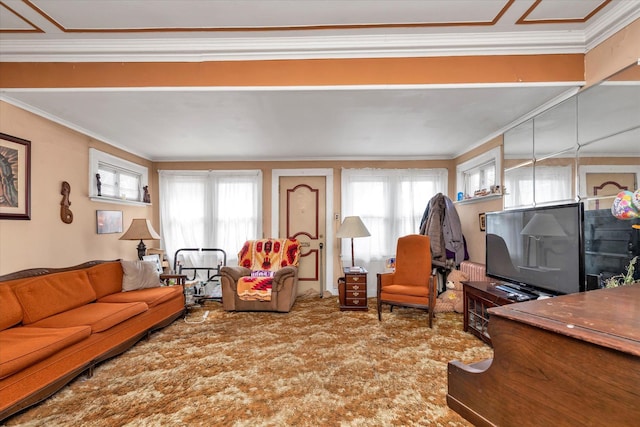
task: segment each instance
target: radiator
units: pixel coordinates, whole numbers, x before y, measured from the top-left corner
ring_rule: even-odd
[[[470,281],[491,281],[493,280],[486,276],[486,270],[485,265],[480,263],[469,261],[463,261],[460,265],[460,270],[468,275]]]

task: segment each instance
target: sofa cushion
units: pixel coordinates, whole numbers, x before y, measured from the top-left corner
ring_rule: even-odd
[[[90,303],[96,299],[96,294],[91,285],[86,270],[77,270],[52,274],[34,278],[15,287],[14,292],[23,310],[23,324],[30,324],[59,313]]]
[[[63,328],[80,325],[86,325],[91,327],[92,334],[104,331],[124,321],[148,310],[148,306],[142,302],[134,302],[132,303],[95,303],[89,304],[43,319],[28,326],[28,327],[51,328]]]
[[[121,261],[122,268],[124,274],[122,280],[122,291],[129,291],[148,288],[159,287],[161,284],[158,272],[154,263],[137,260],[135,261]]]
[[[118,303],[141,302],[146,303],[149,307],[153,307],[173,298],[183,296],[183,291],[182,286],[162,286],[164,287],[150,288],[137,290],[126,292],[121,292],[108,295],[99,299],[98,302],[103,303]]]
[[[429,290],[428,286],[421,287],[412,285],[398,284],[392,284],[385,286],[382,292],[388,295],[394,295],[393,299],[395,300],[397,296],[403,295],[421,297],[425,297],[425,298],[429,296]]]
[[[91,284],[96,294],[96,298],[99,299],[104,296],[114,293],[118,293],[122,291],[123,271],[121,262],[117,261],[112,262],[107,262],[91,267],[86,270]]]
[[[22,321],[22,309],[12,289],[8,286],[4,285],[0,285],[0,331],[6,329],[19,323]]]
[[[0,331],[0,379],[4,378],[50,356],[55,353],[90,336],[91,328],[87,326],[74,326],[74,327],[55,329],[51,328],[19,327]]]

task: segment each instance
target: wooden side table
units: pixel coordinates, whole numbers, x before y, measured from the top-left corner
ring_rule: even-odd
[[[465,332],[470,332],[488,344],[492,345],[491,339],[488,333],[489,316],[487,309],[517,302],[507,298],[508,293],[496,288],[497,283],[485,281],[463,281],[464,323],[463,327]]]
[[[344,280],[339,282],[339,291],[340,311],[355,310],[365,311],[368,310],[367,293],[367,272],[364,268],[359,271],[352,271],[348,268],[344,268]]]

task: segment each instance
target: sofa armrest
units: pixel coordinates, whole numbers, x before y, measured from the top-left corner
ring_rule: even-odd
[[[273,280],[273,291],[280,291],[284,285],[285,281],[289,278],[297,279],[298,268],[294,266],[288,266],[280,269],[276,271]]]

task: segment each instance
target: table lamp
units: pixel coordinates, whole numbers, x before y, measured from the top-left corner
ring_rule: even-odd
[[[524,235],[534,239],[536,243],[536,266],[543,267],[546,263],[542,253],[542,246],[540,241],[545,237],[566,237],[567,235],[557,220],[552,214],[544,213],[535,213],[529,222],[525,226],[519,234]],[[529,264],[531,254],[527,253],[527,264]]]
[[[345,217],[336,234],[336,237],[341,238],[351,238],[351,247],[352,267],[355,267],[354,246],[353,239],[357,237],[367,237],[371,235],[359,216],[349,216]]]
[[[121,236],[119,240],[140,240],[140,241],[137,247],[139,260],[140,259],[141,261],[146,252],[146,247],[143,240],[160,240],[161,238],[153,228],[149,220],[142,218],[136,218],[138,219],[133,219],[131,224],[127,231]]]

